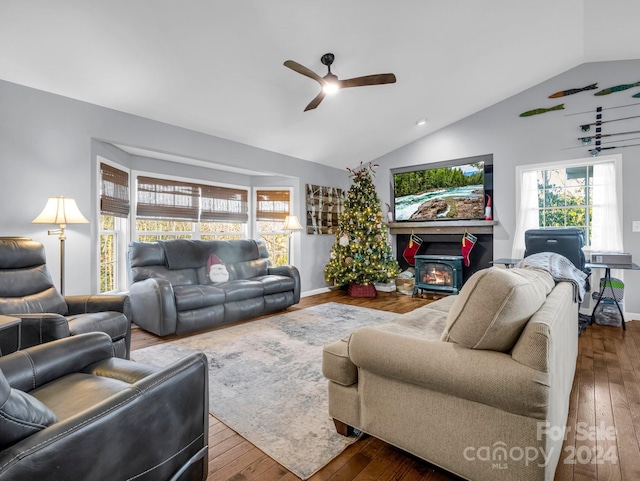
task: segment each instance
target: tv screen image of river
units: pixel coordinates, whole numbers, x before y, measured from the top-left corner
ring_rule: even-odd
[[[484,193],[484,161],[462,165],[434,168],[428,168],[409,172],[397,173],[393,174],[394,188],[394,199],[395,221],[402,221],[449,220],[454,219],[484,219],[485,198]]]

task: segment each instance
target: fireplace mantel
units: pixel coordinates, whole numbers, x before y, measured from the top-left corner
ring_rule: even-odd
[[[388,227],[391,234],[463,234],[467,231],[473,234],[493,234],[493,227],[499,223],[494,220],[489,221],[483,220],[451,220],[449,221],[397,222],[389,223]]]

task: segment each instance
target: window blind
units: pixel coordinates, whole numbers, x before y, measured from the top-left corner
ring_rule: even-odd
[[[124,218],[128,217],[130,211],[129,188],[129,174],[123,171],[104,163],[100,163],[101,182],[100,213],[103,215],[110,215]]]
[[[248,222],[248,190],[206,185],[201,186],[201,222],[240,222],[244,223]]]
[[[157,178],[137,176],[137,217],[142,218],[164,220],[186,220],[194,222],[198,222],[200,193],[200,186],[196,184]]]
[[[284,221],[285,217],[289,215],[290,201],[290,190],[257,190],[256,193],[257,202],[256,209],[256,219],[259,221]]]

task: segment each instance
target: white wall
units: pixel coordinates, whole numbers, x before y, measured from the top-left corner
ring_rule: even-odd
[[[500,221],[494,232],[494,258],[510,257],[516,223],[515,198],[515,166],[589,157],[588,148],[580,147],[579,136],[584,136],[578,125],[595,121],[595,113],[567,116],[572,113],[595,110],[597,106],[608,107],[637,103],[638,106],[604,111],[603,120],[640,115],[640,99],[633,99],[631,95],[640,92],[640,87],[604,96],[593,96],[598,90],[639,81],[640,60],[584,64],[408,145],[375,160],[380,166],[377,181],[378,192],[383,200],[391,198],[390,168],[492,153],[494,157],[494,219]],[[623,225],[624,249],[632,254],[635,262],[640,262],[640,233],[631,232],[632,220],[640,220],[640,146],[606,151],[623,155]],[[640,314],[640,272],[625,271],[625,311]],[[640,130],[640,118],[603,125],[603,133]],[[583,87],[598,81],[599,89],[550,100],[548,96],[558,91]],[[549,107],[563,103],[566,109],[524,118],[519,117],[520,113],[541,107]],[[456,92],[449,92],[452,102],[456,102]],[[640,143],[637,139],[627,144]]]
[[[47,236],[47,229],[55,227],[30,223],[39,214],[49,196],[62,195],[75,198],[82,212],[91,222],[86,225],[72,225],[67,228],[66,294],[97,292],[97,278],[95,262],[97,254],[96,156],[101,155],[137,169],[156,168],[182,175],[197,175],[210,180],[224,180],[228,182],[247,182],[246,186],[259,185],[267,179],[130,156],[107,144],[112,142],[262,172],[289,179],[296,201],[294,212],[304,224],[305,213],[304,184],[309,183],[347,188],[349,184],[347,172],[154,121],[6,82],[0,81],[0,203],[0,236],[25,235],[45,244],[49,268],[56,284],[59,277],[58,236]],[[316,236],[300,233],[293,239],[301,253],[299,265],[303,292],[326,287],[323,271],[334,238],[328,235]]]

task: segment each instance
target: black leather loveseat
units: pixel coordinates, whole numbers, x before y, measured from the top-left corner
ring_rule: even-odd
[[[131,286],[129,290],[133,320],[138,326],[159,336],[194,331],[283,309],[300,302],[300,278],[298,270],[293,266],[270,267],[268,250],[263,240],[245,240],[211,241],[176,239],[156,242],[134,242],[130,244],[128,255]],[[213,283],[207,274],[208,260],[213,253],[227,268],[229,279],[223,282]]]

